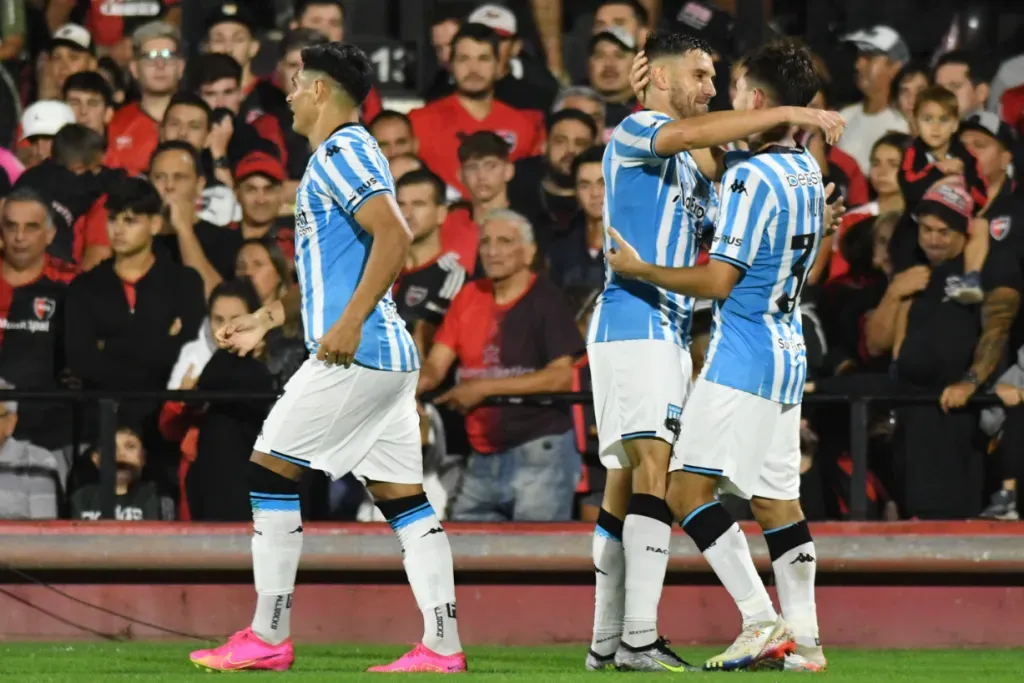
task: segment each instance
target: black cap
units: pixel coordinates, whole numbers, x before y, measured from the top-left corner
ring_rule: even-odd
[[[1006,150],[1013,151],[1016,145],[1016,137],[1012,128],[993,113],[985,111],[970,115],[961,121],[960,131],[975,130],[986,134],[1000,142]]]
[[[685,4],[676,15],[675,20],[677,27],[686,32],[694,35],[707,41],[714,51],[724,58],[731,58],[734,51],[733,28],[733,20],[729,13],[710,7],[703,2],[694,0]]]
[[[255,33],[256,24],[255,19],[245,5],[244,1],[240,0],[238,1],[224,2],[207,15],[205,25],[206,30],[208,31],[215,26],[222,23],[236,23],[245,26],[251,33]]]

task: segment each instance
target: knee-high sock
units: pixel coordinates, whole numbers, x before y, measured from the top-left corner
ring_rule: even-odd
[[[592,549],[595,572],[595,611],[591,651],[600,656],[609,656],[615,653],[621,640],[625,605],[625,559],[622,539],[624,522],[602,508],[599,514],[593,537]]]
[[[737,605],[741,613],[744,624],[774,621],[778,618],[769,595],[754,565],[745,536],[728,512],[717,502],[711,502],[696,508],[683,521],[683,528],[689,534]]]
[[[804,647],[817,647],[820,643],[815,598],[816,550],[806,520],[763,532],[768,546],[776,579],[777,589],[783,616],[792,628],[798,645]]]
[[[276,645],[290,637],[290,618],[295,581],[303,542],[303,528],[298,494],[270,494],[251,492],[250,496],[253,515],[253,535],[251,543],[253,562],[254,583],[257,594],[257,605],[251,626],[256,635],[266,642]]]
[[[452,553],[448,537],[424,493],[417,495],[378,503],[377,507],[389,522],[398,539],[404,555],[403,562],[412,591],[423,616],[424,626],[423,645],[441,655],[457,654],[462,649],[458,633],[456,611]]]
[[[657,621],[658,608],[668,563],[671,532],[671,514],[665,500],[649,494],[634,494],[631,499],[623,525],[623,543],[625,562],[625,603],[622,640],[629,647],[642,648],[652,644],[658,638]]]

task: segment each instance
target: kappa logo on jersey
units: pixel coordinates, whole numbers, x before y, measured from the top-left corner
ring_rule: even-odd
[[[340,154],[341,152],[340,148],[334,145],[328,147],[325,153],[326,157],[330,158],[337,154]]]
[[[408,306],[413,307],[422,303],[427,297],[428,291],[425,287],[417,286],[410,286],[405,295],[405,302]]]
[[[735,194],[746,194],[745,182],[737,180],[730,186],[730,191]]]
[[[33,304],[33,311],[37,318],[42,321],[48,321],[54,313],[56,308],[56,302],[54,299],[45,297],[35,297]]]
[[[1011,218],[1008,216],[1004,216],[994,219],[990,223],[990,233],[993,239],[1002,240],[1007,236],[1011,228]]]

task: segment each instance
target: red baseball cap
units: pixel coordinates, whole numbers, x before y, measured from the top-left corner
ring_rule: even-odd
[[[973,200],[962,185],[948,183],[935,186],[928,190],[919,204],[917,210],[917,215],[933,215],[942,220],[954,231],[966,234],[974,206]]]
[[[252,152],[241,159],[235,168],[234,175],[236,182],[240,182],[251,175],[260,174],[278,183],[282,183],[288,178],[284,167],[280,160],[273,156],[263,152]]]

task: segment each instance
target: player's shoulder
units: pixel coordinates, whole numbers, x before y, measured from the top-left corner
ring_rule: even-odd
[[[334,132],[317,148],[316,155],[321,161],[325,161],[345,152],[365,148],[378,149],[378,144],[368,130],[360,124],[351,123],[344,126]]]
[[[658,127],[672,120],[669,116],[660,112],[648,110],[644,110],[627,115],[614,129],[611,140],[618,141],[642,137]]]

